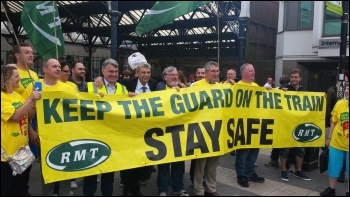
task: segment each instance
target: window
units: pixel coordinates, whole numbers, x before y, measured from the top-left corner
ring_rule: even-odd
[[[284,30],[288,31],[305,30],[312,30],[313,24],[313,1],[285,1],[284,8]]]
[[[323,36],[325,37],[336,36],[340,36],[341,32],[341,16],[330,11],[325,8],[327,8],[325,3],[324,9],[324,13],[323,32]]]

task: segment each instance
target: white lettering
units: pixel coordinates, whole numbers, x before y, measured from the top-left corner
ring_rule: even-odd
[[[86,149],[85,149],[81,151],[78,151],[80,150],[75,151],[74,161],[78,161],[85,160],[86,153]]]
[[[50,3],[52,1],[46,1],[42,3],[36,6],[36,7],[38,10],[42,10],[43,11],[39,11],[42,16],[46,14],[54,12],[55,10],[53,5],[49,6],[51,5],[47,6],[46,4]]]
[[[55,27],[55,25],[57,29],[57,26],[61,26],[60,19],[59,17],[55,17],[55,22],[48,24],[51,29]]]
[[[95,153],[98,152],[98,148],[94,148],[90,149],[90,152],[92,155],[91,159],[94,159],[95,157]]]
[[[63,152],[62,155],[61,159],[61,163],[69,163],[70,162],[69,158],[70,154],[70,152]]]
[[[304,130],[300,130],[298,134],[298,136],[303,136],[303,134]]]

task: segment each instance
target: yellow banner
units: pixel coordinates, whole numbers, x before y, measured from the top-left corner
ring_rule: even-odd
[[[56,92],[42,92],[42,98],[37,103],[38,126],[41,143],[42,166],[45,183],[143,166],[222,155],[233,150],[242,148],[301,147],[320,147],[324,145],[325,119],[325,111],[326,101],[323,93],[311,92],[286,92],[276,89],[268,91],[261,87],[251,87],[236,85],[219,84],[208,86],[186,88],[177,93],[176,89],[146,93],[131,97],[124,95],[107,95],[103,98],[90,93]]]
[[[342,16],[343,14],[342,5],[342,1],[326,1],[326,9],[331,12],[336,14],[337,15]]]

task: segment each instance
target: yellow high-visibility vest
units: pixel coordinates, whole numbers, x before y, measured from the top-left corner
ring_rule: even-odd
[[[105,94],[108,94],[107,89],[104,84],[103,87],[99,88],[94,85],[93,82],[88,82],[87,84],[88,92],[91,93],[96,93],[96,94],[101,92]],[[127,94],[128,92],[125,86],[117,82],[115,87],[116,89],[115,93],[113,94]]]

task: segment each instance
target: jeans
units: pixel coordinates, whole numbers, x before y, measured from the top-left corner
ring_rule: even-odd
[[[256,161],[259,153],[259,149],[257,148],[250,148],[248,149],[237,149],[236,152],[235,168],[236,168],[237,177],[247,177],[247,178],[251,177],[254,172],[254,164]]]
[[[113,192],[114,174],[114,172],[107,172],[109,173],[105,173],[101,174],[101,188],[102,196],[112,196]],[[84,196],[94,196],[95,193],[97,189],[97,175],[94,175],[90,176],[84,177],[83,191]],[[69,180],[69,184],[70,182],[72,180]]]
[[[184,161],[179,161],[181,162],[176,162],[163,164],[159,164],[158,167],[157,184],[159,193],[160,192],[168,192],[168,187],[171,186],[174,192],[178,191],[183,190],[184,186],[183,180],[183,176],[185,169],[185,165]]]

